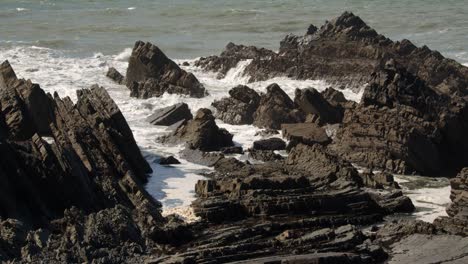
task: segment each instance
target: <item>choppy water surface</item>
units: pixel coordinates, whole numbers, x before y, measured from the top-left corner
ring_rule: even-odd
[[[187,209],[194,197],[193,188],[201,173],[210,169],[185,162],[173,167],[162,167],[156,162],[160,156],[177,155],[180,146],[164,146],[155,142],[155,138],[168,132],[166,128],[149,125],[145,120],[154,109],[185,101],[194,112],[201,107],[209,107],[213,100],[227,95],[228,90],[238,84],[246,83],[246,79],[239,74],[248,62],[241,63],[222,80],[216,80],[215,74],[188,67],[208,89],[211,95],[200,100],[176,95],[165,95],[160,98],[140,99],[130,98],[126,87],[112,83],[104,75],[110,65],[124,72],[134,42],[139,39],[155,43],[172,58],[186,61],[197,57],[219,53],[229,41],[277,49],[281,39],[288,33],[303,34],[311,22],[317,26],[347,10],[354,12],[379,32],[395,40],[408,38],[418,45],[425,45],[463,63],[468,63],[468,27],[467,23],[468,5],[463,1],[338,1],[334,0],[308,1],[304,0],[274,1],[181,0],[163,1],[137,0],[133,1],[113,0],[96,1],[88,0],[77,1],[73,0],[0,0],[0,60],[10,60],[19,77],[30,78],[48,92],[58,91],[60,95],[75,98],[75,91],[97,83],[105,87],[117,103],[130,124],[138,144],[155,171],[147,188],[165,207],[166,212],[180,212],[189,217],[191,212]],[[437,186],[424,183],[415,184],[416,178],[401,176],[399,180],[418,208],[415,216],[429,222],[437,215],[443,215],[449,192],[448,181],[440,181]],[[296,88],[314,87],[320,90],[328,86],[321,80],[296,81],[285,78],[277,78],[266,82],[248,84],[261,92],[269,83],[276,82],[291,96]],[[258,129],[252,126],[234,126],[217,122],[234,134],[234,142],[247,148],[259,137],[254,136]],[[348,99],[359,100],[361,94],[345,91]]]

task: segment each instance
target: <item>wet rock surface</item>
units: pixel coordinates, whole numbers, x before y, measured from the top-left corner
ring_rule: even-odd
[[[148,42],[136,41],[131,55],[126,75],[126,86],[130,89],[132,97],[142,98],[159,97],[166,92],[171,93],[182,94],[197,98],[205,96],[206,92],[204,87],[192,73],[189,73],[179,67],[175,62],[171,60],[156,46]]]

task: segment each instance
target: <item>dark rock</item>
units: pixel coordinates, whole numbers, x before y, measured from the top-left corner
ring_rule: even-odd
[[[409,213],[414,212],[415,208],[410,198],[406,196],[405,197],[401,191],[394,191],[394,192],[384,195],[374,196],[374,198],[379,205],[386,210],[388,214],[399,213]]]
[[[395,42],[378,33],[358,17],[349,12],[345,12],[340,16],[327,22],[315,31],[313,26],[304,36],[287,35],[280,43],[280,48],[278,53],[268,50],[251,47],[247,47],[230,43],[220,55],[201,59],[195,63],[208,70],[225,73],[237,65],[240,60],[252,60],[243,73],[250,76],[250,81],[264,81],[279,76],[286,76],[297,79],[316,79],[325,80],[329,83],[340,85],[345,84],[350,88],[358,89],[370,81],[369,73],[385,59],[393,58],[433,88],[444,93],[456,91],[466,94],[466,88],[468,84],[468,69],[455,61],[444,57],[439,52],[430,50],[427,46],[417,47],[408,40],[404,40]]]
[[[106,74],[107,77],[119,84],[124,84],[125,82],[124,76],[113,67],[110,67],[108,70],[108,72]]]
[[[11,66],[7,60],[0,65],[0,90],[5,94],[3,97],[2,110],[6,116],[5,120],[13,130],[11,132],[15,135],[17,139],[26,139],[31,137],[33,129],[41,135],[47,136],[51,136],[50,124],[54,119],[54,107],[50,97],[41,89],[39,85],[22,79],[18,79]]]
[[[192,73],[188,73],[180,68],[176,63],[171,60],[157,47],[148,42],[137,41],[134,47],[130,58],[126,76],[127,87],[131,90],[131,96],[140,98],[157,97],[161,96],[164,92],[171,93],[183,94],[198,98],[205,96],[205,88]]]
[[[14,73],[8,63],[2,64],[0,101],[2,105],[1,120],[11,120],[0,124],[0,129],[9,133],[1,133],[0,142],[0,219],[0,262],[16,261],[58,263],[70,262],[77,263],[93,261],[112,263],[128,261],[141,262],[146,246],[151,244],[150,234],[159,226],[165,225],[159,210],[161,205],[148,194],[143,185],[152,169],[143,157],[121,112],[103,87],[94,86],[90,89],[78,90],[76,105],[69,98],[47,95],[37,86],[29,81],[15,79]],[[53,137],[53,143],[48,143],[40,137],[40,129]],[[26,129],[20,124],[28,119],[36,120]],[[7,101],[12,107],[5,109]],[[44,121],[50,126],[46,130]]]
[[[185,120],[189,120],[193,118],[190,109],[186,103],[178,103],[178,104],[155,110],[155,112],[150,116],[146,119],[152,124],[155,125],[166,126],[170,126],[180,121]]]
[[[176,159],[176,158],[172,156],[167,156],[169,157],[164,157],[160,159],[159,164],[161,165],[165,165],[180,164],[180,161]]]
[[[224,147],[219,150],[224,154],[243,154],[243,148],[240,146],[233,146],[229,147]]]
[[[286,142],[279,138],[268,138],[270,139],[266,139],[255,141],[254,141],[253,145],[253,149],[258,150],[284,150],[286,147]]]
[[[167,143],[173,143],[186,142],[189,148],[202,150],[203,151],[215,151],[225,147],[233,146],[232,138],[233,136],[228,131],[217,126],[214,117],[209,109],[199,109],[196,114],[193,120],[188,121],[179,127],[170,135],[161,138],[162,142]]]
[[[345,105],[352,101],[347,100],[342,92],[339,91],[330,87],[321,92],[321,93],[324,99],[328,101],[332,106],[336,107]]]
[[[317,144],[326,145],[331,142],[331,140],[324,129],[313,123],[298,123],[296,124],[284,124],[281,126],[283,137],[287,138],[294,145],[300,143],[304,144],[309,145]]]
[[[319,124],[329,124],[340,123],[343,117],[343,111],[341,107],[337,108],[333,106],[315,89],[311,88],[312,89],[303,89],[305,90],[296,89],[295,93],[295,97],[294,101],[302,111],[306,114],[310,114],[316,116],[317,122]]]
[[[191,66],[189,65],[191,64],[186,61],[185,61],[181,64],[184,66]]]
[[[221,99],[213,102],[212,106],[216,108],[216,117],[222,120],[227,123],[236,125],[249,124],[253,124],[253,115],[258,107],[260,101],[260,97],[258,93],[246,86],[240,85],[230,90],[229,93],[231,97]]]
[[[372,80],[365,90],[361,104],[355,108],[346,110],[342,126],[337,132],[333,147],[337,154],[350,161],[366,167],[372,167],[386,169],[393,172],[407,174],[416,172],[425,175],[439,175],[443,173],[451,174],[468,162],[461,153],[468,150],[468,141],[458,133],[452,131],[464,131],[468,126],[465,117],[468,112],[468,106],[465,100],[457,96],[448,97],[433,90],[422,81],[390,60],[381,71],[374,73]]]
[[[294,103],[284,91],[276,84],[271,84],[266,88],[267,92],[261,95],[261,99],[258,107],[254,115],[254,125],[260,127],[275,129],[280,129],[281,124],[286,123],[296,123],[303,122],[305,117],[303,113],[297,109],[295,109]]]

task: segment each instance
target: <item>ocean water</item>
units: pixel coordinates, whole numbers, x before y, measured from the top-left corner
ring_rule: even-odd
[[[177,155],[181,146],[167,146],[156,142],[156,138],[168,132],[165,127],[151,126],[145,119],[156,109],[183,101],[188,103],[193,112],[202,107],[209,107],[212,101],[227,95],[228,90],[236,85],[246,83],[246,78],[240,74],[249,61],[241,62],[221,80],[215,79],[216,73],[205,72],[192,66],[184,67],[196,75],[211,95],[202,99],[195,99],[177,95],[165,95],[160,98],[140,99],[130,98],[128,89],[124,86],[115,84],[105,77],[106,70],[112,66],[124,73],[135,40],[151,41],[177,62],[191,61],[198,57],[220,53],[228,42],[240,43],[261,46],[277,50],[281,38],[290,33],[303,34],[311,23],[317,26],[347,10],[354,12],[379,32],[395,40],[406,38],[418,45],[425,45],[440,51],[443,55],[468,65],[468,6],[465,1],[366,1],[311,1],[301,0],[277,1],[175,0],[171,1],[75,0],[0,0],[0,60],[9,60],[20,77],[31,79],[48,92],[57,91],[62,97],[69,96],[75,100],[75,90],[87,88],[96,83],[106,88],[119,106],[132,129],[139,146],[154,170],[146,189],[163,204],[165,213],[178,213],[190,220],[195,220],[189,206],[194,197],[194,185],[209,168],[182,161],[181,165],[165,167],[156,164],[160,156]],[[448,203],[449,188],[446,180],[432,185],[433,179],[418,179],[401,176],[402,185],[418,208],[415,216],[426,221],[432,221],[435,216],[445,214],[444,206]],[[320,80],[297,81],[284,78],[276,78],[248,85],[262,92],[268,84],[276,82],[292,97],[296,88],[316,87],[319,91],[326,88],[327,84]],[[254,134],[259,130],[252,126],[232,126],[217,120],[218,124],[233,133],[235,143],[248,149],[259,137]],[[347,98],[358,102],[362,94],[344,91]]]

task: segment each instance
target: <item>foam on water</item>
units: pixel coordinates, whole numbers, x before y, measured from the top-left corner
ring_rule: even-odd
[[[449,197],[451,189],[447,178],[432,178],[420,176],[413,176],[395,175],[395,180],[399,183],[403,190],[404,194],[408,196],[412,201],[417,210],[411,215],[420,220],[428,222],[433,222],[436,217],[443,216],[447,216],[446,208],[450,203],[451,201]]]
[[[137,142],[143,154],[154,170],[146,187],[149,192],[163,204],[163,214],[175,213],[180,215],[187,221],[197,220],[190,207],[190,203],[195,199],[194,192],[195,183],[203,178],[202,174],[213,169],[190,163],[180,158],[178,153],[182,147],[165,145],[156,142],[156,138],[169,133],[166,127],[150,125],[145,119],[157,109],[181,102],[187,103],[193,112],[202,107],[210,108],[213,101],[228,95],[229,89],[240,84],[248,85],[259,92],[264,92],[267,85],[276,82],[282,87],[289,96],[293,97],[295,89],[313,87],[320,91],[328,87],[326,82],[318,80],[308,80],[302,81],[294,80],[284,77],[279,77],[263,82],[248,83],[248,76],[243,76],[243,71],[251,61],[242,61],[222,79],[216,79],[216,73],[203,71],[199,68],[193,66],[193,60],[187,60],[191,66],[182,67],[194,73],[197,78],[204,84],[209,93],[207,97],[199,99],[173,94],[164,94],[161,98],[138,99],[129,97],[129,91],[125,86],[115,84],[104,76],[109,67],[114,67],[125,74],[128,59],[132,50],[128,48],[116,55],[110,56],[97,53],[90,57],[82,58],[76,58],[68,57],[62,52],[46,48],[33,47],[0,48],[0,61],[9,60],[19,77],[31,79],[34,83],[39,83],[44,90],[51,93],[58,92],[61,97],[69,96],[72,100],[76,101],[76,90],[87,88],[96,83],[105,87],[111,96],[118,105],[130,126]],[[260,129],[250,125],[239,126],[226,124],[217,119],[218,126],[225,128],[233,134],[235,144],[241,146],[245,149],[251,147],[254,141],[261,138],[255,135]],[[438,189],[425,188],[411,191],[410,196],[417,206],[421,203],[434,198],[448,199],[447,189]],[[159,157],[173,155],[183,163],[167,167],[158,164]],[[362,93],[355,93],[350,90],[342,90],[348,99],[359,101]],[[436,215],[442,214],[441,204],[445,204],[448,200],[443,200],[437,207]],[[428,220],[432,215],[426,215],[421,211],[420,216]],[[242,160],[245,156],[235,155]],[[180,63],[186,60],[175,60]]]

